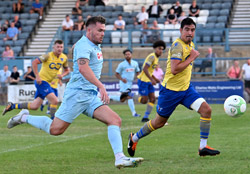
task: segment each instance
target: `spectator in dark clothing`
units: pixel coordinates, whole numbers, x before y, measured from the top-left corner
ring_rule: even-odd
[[[105,6],[105,4],[103,0],[95,0],[94,5],[95,6]]]
[[[202,60],[202,62],[199,72],[205,72],[205,69],[209,67],[212,67],[212,59],[217,57],[216,53],[213,53],[213,52],[212,48],[208,48],[208,54],[206,56],[205,60]],[[205,76],[203,73],[202,76]]]
[[[78,1],[80,4],[80,6],[84,6],[88,4],[89,0],[78,0]]]
[[[85,30],[85,21],[83,19],[82,15],[80,15],[79,14],[78,19],[74,24],[74,30],[78,31]]]
[[[25,80],[25,82],[31,82],[35,80],[35,78],[36,78],[34,73],[31,67],[32,66],[28,66],[27,68],[27,72],[25,73],[23,77]]]
[[[19,19],[19,17],[17,14],[14,18],[15,27],[19,30],[20,33],[22,29],[22,24]]]
[[[82,15],[82,10],[78,1],[75,3],[75,7],[73,8],[72,9],[72,15]]]
[[[193,0],[192,3],[192,4],[189,9],[189,16],[192,17],[199,17],[200,8],[199,7],[196,3],[196,0]]]
[[[176,1],[175,5],[174,5],[169,9],[174,9],[174,11],[177,16],[177,18],[181,15],[182,11],[183,11],[181,5],[180,7],[180,2],[178,1]],[[169,11],[169,10],[168,9],[168,11]],[[168,12],[168,14],[169,14],[169,13]]]
[[[10,24],[8,20],[5,20],[5,21],[1,28],[1,33],[4,34],[5,34],[10,26]]]
[[[22,0],[18,0],[18,2],[14,2],[12,5],[12,9],[13,13],[23,13],[24,11],[24,2],[23,4]]]
[[[166,18],[165,24],[171,24],[175,25],[177,22],[177,17],[175,13],[174,14],[174,9],[170,9],[170,11]]]
[[[153,3],[154,4],[150,6],[147,10],[148,14],[149,14],[149,18],[159,18],[161,13],[162,13],[163,10],[161,6],[157,4],[159,3],[155,0]]]
[[[13,66],[13,70],[10,77],[10,84],[14,85],[18,84],[18,83],[20,80],[20,75],[18,71],[16,70],[18,70],[16,66]]]

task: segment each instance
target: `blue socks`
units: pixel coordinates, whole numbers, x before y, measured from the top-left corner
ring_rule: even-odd
[[[128,105],[132,113],[132,116],[135,112],[136,113],[133,99],[128,99]]]
[[[27,118],[27,121],[26,122],[31,125],[50,134],[50,127],[52,123],[52,121],[49,117],[45,116],[33,116],[29,115]]]
[[[119,127],[115,125],[111,125],[109,126],[108,127],[108,138],[114,153],[115,154],[123,152],[122,138],[121,136],[120,127]]]

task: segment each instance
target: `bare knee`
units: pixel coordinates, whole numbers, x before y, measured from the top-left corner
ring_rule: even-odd
[[[107,125],[115,125],[121,127],[122,119],[117,115],[113,116],[115,117],[111,117],[113,118],[108,121]]]
[[[211,118],[212,111],[211,107],[207,104],[208,105],[204,105],[201,109],[201,113],[200,111],[201,116],[207,118]]]
[[[51,126],[50,130],[50,134],[56,136],[63,134],[65,130],[58,128],[56,128]]]

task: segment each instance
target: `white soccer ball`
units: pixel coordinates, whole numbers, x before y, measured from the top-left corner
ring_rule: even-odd
[[[227,115],[234,117],[237,117],[242,115],[246,110],[246,102],[241,96],[235,95],[233,95],[229,97],[225,100],[224,105],[224,109]]]

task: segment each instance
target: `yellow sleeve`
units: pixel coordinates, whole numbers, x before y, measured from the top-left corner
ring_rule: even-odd
[[[39,58],[40,61],[42,62],[46,62],[49,58],[49,54],[43,54],[45,55],[41,55]]]
[[[155,57],[154,55],[150,55],[146,58],[146,62],[145,63],[150,66],[154,61]]]
[[[182,60],[183,56],[183,49],[182,45],[178,42],[176,42],[176,43],[172,45],[170,52],[171,56],[170,59]]]

